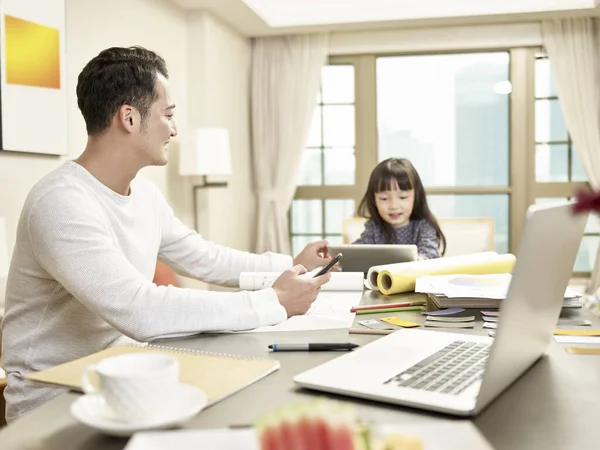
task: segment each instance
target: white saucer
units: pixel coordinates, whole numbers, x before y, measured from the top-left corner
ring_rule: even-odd
[[[131,422],[112,420],[101,415],[99,405],[99,400],[96,394],[81,395],[71,406],[70,410],[73,417],[80,422],[103,433],[115,436],[129,436],[138,431],[158,429],[173,427],[181,424],[188,420],[202,410],[207,405],[207,397],[203,390],[195,386],[181,383],[179,389],[178,395],[181,400],[181,404],[171,417],[150,421]]]

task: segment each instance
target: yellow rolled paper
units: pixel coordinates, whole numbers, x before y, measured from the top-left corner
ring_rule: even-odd
[[[384,270],[379,273],[377,279],[377,285],[379,289],[383,294],[388,295],[414,291],[417,278],[424,276],[447,275],[457,274],[476,275],[482,275],[502,273],[511,273],[516,260],[515,256],[511,254],[501,254],[489,258],[470,261],[464,258],[454,260],[454,258],[440,258],[435,260],[419,261],[420,264],[414,264],[403,269],[400,267],[390,270]]]

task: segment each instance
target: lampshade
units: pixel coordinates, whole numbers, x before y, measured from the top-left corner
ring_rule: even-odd
[[[192,131],[187,143],[181,148],[180,157],[179,173],[183,176],[206,175],[226,175],[231,174],[231,160],[228,129],[220,128],[199,128]]]
[[[0,218],[0,278],[5,278],[8,274],[8,255],[6,241],[6,233],[5,220],[2,218]]]

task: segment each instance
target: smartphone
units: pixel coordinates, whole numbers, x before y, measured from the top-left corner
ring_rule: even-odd
[[[317,273],[315,274],[313,278],[315,278],[325,274],[326,273],[337,263],[341,260],[343,256],[342,253],[340,253],[335,257],[324,267]]]

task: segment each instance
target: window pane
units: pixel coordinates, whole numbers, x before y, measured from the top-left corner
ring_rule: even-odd
[[[322,185],[321,154],[321,149],[306,149],[303,154],[298,183],[300,185]]]
[[[350,105],[344,106],[323,106],[323,136],[324,146],[331,147],[353,147],[355,140],[355,127],[354,106]]]
[[[536,100],[535,107],[535,138],[536,142],[566,142],[568,139],[568,133],[560,105],[558,100]]]
[[[296,255],[303,250],[306,245],[317,240],[321,239],[321,235],[317,235],[313,236],[292,236],[292,255]]]
[[[489,185],[506,186],[508,182],[509,164],[509,95],[500,93],[509,80],[509,55],[505,52],[491,53],[389,57],[377,58],[377,112],[380,161],[390,157],[405,157],[411,160],[419,172],[426,186],[466,186]]]
[[[325,185],[355,185],[355,153],[353,148],[330,148],[324,150],[325,174]]]
[[[350,65],[329,65],[322,68],[322,81],[323,103],[354,103],[354,67]]]
[[[574,272],[591,272],[595,262],[597,250],[600,243],[600,236],[584,236],[581,242],[574,267]]]
[[[572,150],[572,168],[571,181],[580,182],[587,182],[588,178],[580,159],[575,149],[572,147],[571,152]]]
[[[321,200],[294,200],[292,203],[292,233],[322,233],[322,217]]]
[[[319,147],[322,145],[321,132],[321,107],[317,106],[314,110],[309,135],[307,140],[306,147]]]
[[[596,214],[590,214],[586,225],[585,232],[587,234],[600,234],[600,219],[598,215]]]
[[[556,97],[557,93],[550,65],[550,61],[547,59],[538,59],[535,63],[535,95],[537,98],[544,97]]]
[[[430,208],[434,215],[438,218],[477,217],[493,217],[495,220],[495,247],[497,252],[502,253],[508,252],[509,227],[509,200],[508,195],[504,194],[472,195],[460,195],[428,195],[427,198]]]
[[[332,234],[342,233],[342,222],[345,218],[352,217],[355,209],[354,200],[348,199],[329,199],[325,201],[325,215],[326,219],[325,228],[326,233]]]
[[[536,146],[535,168],[536,172],[536,182],[568,182],[568,158],[569,152],[568,145],[558,144],[548,145],[542,144]]]

